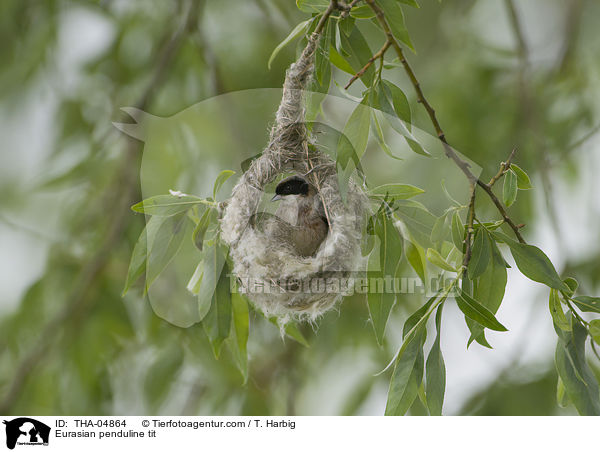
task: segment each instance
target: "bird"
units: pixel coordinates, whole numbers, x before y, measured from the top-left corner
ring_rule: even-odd
[[[252,215],[249,222],[254,228],[278,240],[284,245],[291,246],[298,255],[305,257],[314,255],[327,235],[329,228],[327,219],[324,215],[324,209],[316,188],[301,176],[291,176],[281,181],[277,186],[273,197],[270,201],[280,203],[274,215],[267,212],[262,212]]]

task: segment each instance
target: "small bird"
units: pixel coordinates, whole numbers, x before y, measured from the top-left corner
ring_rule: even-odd
[[[260,231],[289,245],[301,256],[313,256],[328,233],[328,224],[320,198],[315,187],[299,176],[292,176],[280,182],[276,188],[275,195],[271,201],[281,201],[275,215],[264,212],[253,215],[250,219],[250,224]]]

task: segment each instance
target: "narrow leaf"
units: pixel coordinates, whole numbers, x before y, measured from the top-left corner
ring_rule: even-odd
[[[395,113],[401,120],[406,121],[408,128],[412,123],[410,106],[407,97],[401,89],[392,83],[386,80],[382,80],[382,88],[389,102],[390,100]]]
[[[425,340],[426,332],[425,326],[423,323],[414,334],[407,338],[407,342],[403,346],[396,359],[394,370],[390,383],[385,413],[387,415],[404,415],[408,410],[414,401],[422,381],[424,364],[423,345]]]
[[[525,190],[533,188],[529,177],[525,171],[515,164],[511,164],[510,168],[515,174],[517,178],[517,185],[518,189]]]
[[[512,171],[510,170],[505,173],[504,179],[503,190],[503,200],[506,206],[508,207],[513,204],[516,199],[517,195],[517,175]]]
[[[387,20],[391,28],[392,33],[395,37],[414,51],[414,48],[409,36],[408,31],[406,27],[402,10],[399,4],[394,0],[377,0],[377,2],[385,12]]]
[[[566,316],[562,308],[560,300],[558,291],[555,289],[551,289],[549,297],[549,308],[554,324],[555,325],[562,330],[567,332],[571,331],[571,325]]]
[[[580,309],[585,312],[591,312],[600,313],[600,297],[580,296],[572,298],[572,300],[576,305]]]
[[[464,243],[465,229],[463,225],[462,221],[458,212],[455,212],[452,218],[452,238],[453,242],[457,249],[462,251]]]
[[[494,237],[504,242],[509,246],[518,268],[525,276],[534,281],[542,283],[552,288],[569,291],[569,287],[562,281],[548,257],[538,248],[532,245],[524,244],[515,241],[502,234],[495,232]]]
[[[296,4],[299,9],[304,12],[313,13],[320,13],[326,10],[329,4],[329,0],[296,0]]]
[[[222,271],[213,294],[211,306],[208,312],[202,321],[204,329],[210,341],[215,357],[219,359],[221,348],[223,343],[230,335],[232,319],[232,308],[231,295],[229,276],[227,271]]]
[[[210,208],[206,210],[200,219],[194,230],[192,234],[192,239],[195,246],[202,252],[203,247],[203,243],[206,233],[208,229],[211,224],[217,221],[217,213],[215,209]]]
[[[216,243],[212,245],[205,247],[202,255],[203,267],[203,274],[198,291],[198,306],[200,321],[206,316],[211,306],[215,290],[223,269],[227,252],[226,248]]]
[[[270,71],[272,63],[281,50],[293,41],[301,36],[305,33],[308,26],[312,19],[309,19],[298,24],[290,33],[273,51],[268,61],[268,68]]]
[[[429,261],[435,265],[445,270],[453,272],[458,271],[454,267],[444,260],[444,258],[440,255],[438,251],[432,248],[428,248],[426,256]]]
[[[483,326],[496,331],[508,331],[495,317],[490,311],[477,301],[463,291],[456,299],[457,305],[466,316],[479,323]]]
[[[446,384],[446,370],[440,344],[441,328],[441,321],[443,304],[441,303],[436,312],[436,337],[433,344],[426,362],[426,396],[427,406],[431,415],[441,416]]]
[[[577,322],[574,322],[572,332],[561,332],[557,345],[555,359],[557,370],[560,377],[564,384],[566,393],[575,406],[578,412],[582,415],[600,415],[600,400],[598,383],[585,358],[585,344],[587,333],[583,327]]]
[[[407,136],[403,136],[412,151],[420,155],[426,156],[427,157],[431,157],[431,154],[424,149],[419,142]]]
[[[187,195],[180,196],[166,195],[158,195],[142,201],[132,206],[131,209],[136,212],[140,213],[144,213],[148,215],[163,216],[173,216],[186,211],[199,204],[206,203],[204,199],[195,196]]]
[[[191,222],[183,211],[175,216],[167,217],[160,225],[154,237],[148,243],[149,252],[148,257],[146,280],[146,288],[147,290],[172,260],[179,251],[183,243],[185,236],[189,234]]]
[[[244,379],[245,384],[248,378],[248,367],[247,344],[249,333],[249,313],[247,301],[240,293],[235,292],[231,294],[232,318],[232,335],[233,353],[241,373]]]
[[[491,252],[490,240],[487,231],[484,229],[478,229],[475,235],[471,257],[468,266],[468,274],[470,279],[473,280],[483,274],[489,264]]]
[[[405,322],[402,335],[403,339],[405,338],[408,333],[412,330],[423,317],[427,312],[431,306],[441,293],[443,289],[441,289],[422,306],[409,317]]]
[[[223,170],[217,177],[214,184],[213,191],[213,199],[216,199],[216,195],[219,191],[222,186],[231,176],[235,174],[235,171],[227,170]]]
[[[388,200],[397,199],[407,199],[416,196],[416,195],[424,193],[424,190],[415,186],[407,184],[386,184],[374,188],[370,191],[370,195],[376,197],[383,198],[387,198]]]
[[[394,278],[396,274],[396,270],[401,260],[403,240],[399,232],[391,219],[387,216],[385,212],[381,211],[377,217],[374,225],[375,233],[379,240],[379,271],[373,273],[369,279],[369,292],[367,298],[370,316],[378,343],[382,344],[389,315],[396,299],[396,294],[385,289],[385,287],[371,287],[371,284],[377,284],[377,281],[381,281],[388,277]]]
[[[426,279],[426,263],[424,250],[417,244],[407,241],[405,247],[405,254],[409,263],[423,283]]]

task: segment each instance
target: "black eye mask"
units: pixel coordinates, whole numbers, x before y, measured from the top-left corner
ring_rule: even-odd
[[[291,195],[307,195],[309,190],[309,184],[302,178],[298,176],[293,176],[284,180],[277,185],[276,190],[276,195],[282,196]]]

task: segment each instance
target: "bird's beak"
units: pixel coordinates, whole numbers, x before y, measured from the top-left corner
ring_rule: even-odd
[[[271,199],[271,202],[277,201],[283,198],[282,197],[282,196],[277,194]]]

